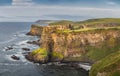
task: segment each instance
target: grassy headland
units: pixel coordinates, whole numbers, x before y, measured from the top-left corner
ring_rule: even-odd
[[[63,20],[65,21],[59,21],[52,23],[49,24],[49,26],[45,26],[41,27],[36,26],[37,28],[33,27],[35,28],[31,29],[32,33],[36,35],[36,33],[41,36],[40,39],[41,44],[41,48],[46,48],[44,49],[38,49],[34,51],[30,54],[30,58],[38,62],[43,61],[41,62],[46,62],[46,60],[50,59],[50,61],[86,61],[95,63],[93,66],[91,71],[90,72],[90,76],[119,76],[120,74],[120,70],[115,68],[120,66],[118,64],[120,60],[119,58],[119,54],[120,52],[118,52],[120,48],[120,18],[101,18],[99,19],[91,19],[83,21],[78,21],[78,22]],[[114,71],[111,71],[111,69],[114,69]]]

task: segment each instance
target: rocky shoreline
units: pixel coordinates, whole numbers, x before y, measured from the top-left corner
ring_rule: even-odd
[[[26,56],[27,59],[35,63],[43,63],[41,64],[52,62],[52,63],[57,62],[61,63],[66,63],[69,65],[76,67],[76,66],[85,67],[84,65],[78,63],[81,62],[87,62],[92,65],[96,64],[96,62],[97,62],[109,55],[111,55],[111,54],[119,51],[120,39],[120,29],[117,23],[116,23],[117,25],[108,27],[109,24],[105,23],[108,25],[103,27],[98,28],[86,25],[86,27],[83,27],[84,25],[76,29],[75,28],[72,24],[60,25],[56,25],[52,26],[48,25],[49,26],[44,26],[32,25],[29,33],[26,34],[28,35],[37,36],[41,38],[37,41],[29,42],[28,43],[32,44],[36,44],[40,46],[41,47],[37,49],[32,52],[28,53]],[[92,66],[88,66],[87,69],[89,68],[90,72],[90,75],[92,76],[92,74],[90,68]],[[98,73],[97,72],[95,76],[99,76],[99,71]],[[99,26],[102,24],[98,24]],[[102,75],[104,76],[108,75],[106,74],[107,75]]]

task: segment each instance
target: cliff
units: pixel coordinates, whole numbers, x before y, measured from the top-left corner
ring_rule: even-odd
[[[116,67],[113,65],[120,66],[118,64],[114,64],[117,63],[113,61],[114,63],[112,64],[114,69],[115,71],[115,73],[111,72],[109,69],[110,66],[106,65],[109,64],[111,61],[109,61],[105,63],[104,60],[106,61],[109,60],[109,57],[114,60],[115,54],[113,57],[113,53],[119,53],[120,39],[120,28],[119,23],[116,23],[111,25],[111,23],[106,25],[106,22],[104,27],[103,25],[102,27],[101,22],[98,24],[96,24],[95,23],[96,27],[90,25],[89,27],[88,24],[85,27],[80,24],[79,29],[74,27],[78,26],[79,25],[73,26],[73,24],[57,25],[51,26],[53,25],[45,26],[37,26],[32,27],[31,31],[29,32],[33,35],[39,35],[40,37],[39,44],[40,42],[40,48],[37,49],[27,55],[26,58],[30,60],[31,61],[39,63],[54,62],[89,62],[94,64],[91,71],[90,72],[90,76],[110,76],[108,73],[112,74],[111,76],[116,76],[116,74],[119,74],[119,70],[116,71]],[[103,67],[105,66],[100,64],[105,64],[106,67]],[[100,70],[96,70],[97,66],[99,69]],[[105,68],[106,70],[107,68],[108,72],[106,72]],[[37,28],[37,30],[35,29],[33,28]],[[32,31],[33,29],[34,31],[34,32]],[[89,21],[88,22],[91,24]],[[41,27],[42,27],[42,31],[41,28]],[[118,61],[119,63],[119,60]],[[101,69],[102,68],[104,69]],[[94,72],[95,71],[95,74]]]
[[[84,21],[80,21],[76,22],[64,20],[60,21],[56,21],[56,23],[54,20],[52,24],[52,20],[51,23],[47,26],[40,26],[40,24],[33,24],[31,27],[31,29],[29,33],[27,33],[27,35],[40,36],[42,33],[43,27],[46,28],[44,27],[48,27],[52,28],[52,29],[48,31],[59,30],[77,30],[85,28],[97,28],[112,27],[116,27],[120,26],[120,18],[103,18],[99,19],[89,19]],[[40,22],[44,22],[43,23],[48,21],[49,23],[50,21],[51,20],[44,20]],[[36,21],[39,22],[41,21]]]
[[[38,26],[40,25],[33,24],[31,27],[30,33],[29,31],[27,34],[27,35],[38,36],[40,36],[42,32],[43,26]]]
[[[119,50],[120,40],[119,41],[120,36],[119,34],[120,32],[119,27],[108,28],[108,27],[102,29],[92,28],[87,29],[73,30],[71,31],[69,27],[63,26],[44,26],[42,30],[41,37],[39,43],[41,44],[40,47],[46,49],[48,53],[47,54],[49,55],[46,55],[47,61],[64,61],[62,62],[78,61],[93,62],[91,63],[95,62],[116,51]],[[37,55],[38,56],[37,52],[34,56],[31,55],[31,58],[35,56]],[[34,62],[39,62],[42,60],[38,59],[39,60]],[[53,54],[56,54],[56,56],[53,56]],[[59,59],[59,55],[61,56]]]
[[[67,33],[69,32],[53,33],[48,33],[47,31],[50,31],[48,30],[47,29],[46,33],[43,29],[44,33],[42,36],[40,41],[41,45],[42,48],[46,48],[46,50],[60,54],[62,54],[64,58],[63,59],[62,61],[93,61],[93,62],[98,60],[104,57],[108,54],[109,54],[118,50],[120,48],[118,48],[120,44],[119,42],[120,34],[119,36],[120,30],[114,29],[99,29],[101,30],[96,29],[98,30],[82,31],[83,32],[79,31],[75,32],[76,31],[71,32]],[[53,60],[54,62],[54,59],[50,59]]]

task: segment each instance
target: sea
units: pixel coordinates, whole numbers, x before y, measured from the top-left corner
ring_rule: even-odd
[[[39,37],[33,36],[27,36],[26,33],[30,31],[31,25],[35,23],[31,22],[0,22],[0,76],[88,76],[88,74],[86,74],[84,70],[74,68],[74,67],[65,66],[57,65],[51,65],[41,64],[43,65],[33,63],[28,61],[28,60],[25,59],[24,54],[28,52],[23,50],[21,49],[23,48],[29,48],[31,51],[37,48],[39,48],[39,46],[31,44],[26,43],[29,41],[34,41],[39,39]],[[20,58],[20,60],[15,60],[10,57],[14,55]],[[44,25],[43,23],[40,25]],[[9,49],[10,48],[12,49]]]

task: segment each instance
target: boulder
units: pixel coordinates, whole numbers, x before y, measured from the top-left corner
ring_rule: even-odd
[[[20,60],[20,58],[15,55],[12,55],[11,58],[15,60]]]
[[[22,50],[26,51],[30,51],[30,49],[28,48],[22,48]]]
[[[37,41],[28,41],[27,43],[29,44],[40,45],[39,40]]]
[[[14,48],[11,46],[9,46],[5,48],[5,51],[12,50]]]

